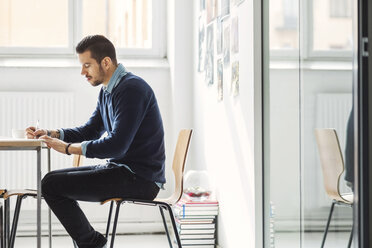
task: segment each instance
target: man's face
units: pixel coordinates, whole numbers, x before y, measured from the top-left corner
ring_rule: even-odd
[[[95,59],[91,57],[91,52],[88,50],[83,53],[79,54],[78,53],[79,60],[82,66],[81,73],[81,75],[85,76],[88,82],[93,86],[97,86],[103,83],[105,77],[105,73],[102,67]]]

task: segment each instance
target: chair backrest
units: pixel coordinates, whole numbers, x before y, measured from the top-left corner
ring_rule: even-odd
[[[174,204],[179,201],[182,196],[183,190],[183,178],[186,160],[192,133],[192,130],[188,129],[182,129],[179,133],[174,155],[172,168],[175,178],[175,189],[173,193],[169,198],[165,199],[154,199],[157,201],[163,201],[169,204]]]
[[[344,163],[342,154],[337,134],[335,129],[316,129],[315,134],[316,140],[318,147],[323,175],[324,186],[327,193],[330,198],[342,202],[349,203],[349,201],[343,198],[340,193],[339,188],[339,184],[340,178],[344,170]]]

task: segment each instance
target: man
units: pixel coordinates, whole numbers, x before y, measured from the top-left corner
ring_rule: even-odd
[[[149,85],[142,79],[127,71],[121,64],[117,64],[114,46],[106,37],[98,35],[85,37],[79,44],[76,49],[82,68],[81,73],[93,87],[102,85],[99,95],[96,109],[86,124],[75,128],[65,128],[57,130],[35,129],[35,127],[26,128],[27,137],[43,139],[49,147],[59,152],[67,154],[81,154],[89,158],[109,159],[106,165],[89,166],[52,171],[45,176],[42,181],[42,195],[51,209],[80,248],[97,248],[106,247],[107,240],[103,235],[93,229],[78,204],[76,200],[98,202],[111,198],[125,197],[153,200],[165,182],[164,171],[165,154],[164,149],[164,133],[162,121],[155,95]],[[100,138],[106,131],[108,136]]]
[[[353,107],[350,113],[347,125],[346,135],[345,156],[345,177],[346,183],[354,192],[354,163],[355,165],[354,158],[354,110]]]

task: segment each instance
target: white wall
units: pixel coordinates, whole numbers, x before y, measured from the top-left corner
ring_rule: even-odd
[[[192,69],[194,64],[192,50],[193,52],[193,45],[192,41],[193,33],[193,24],[191,19],[193,11],[193,5],[194,1],[184,0],[180,0],[176,1],[168,1],[168,22],[167,20],[168,42],[167,55],[170,66],[171,89],[172,97],[173,120],[174,126],[174,134],[177,135],[179,130],[183,128],[191,128],[193,116],[192,114],[193,98],[192,92],[193,86],[193,73]]]
[[[230,93],[230,68],[224,68],[224,99],[221,103],[217,101],[217,81],[211,86],[207,86],[204,80],[204,73],[197,73],[198,49],[198,6],[195,6],[193,39],[194,43],[194,80],[193,84],[194,102],[193,112],[194,126],[191,154],[192,158],[191,167],[195,169],[206,169],[215,188],[216,197],[220,205],[220,210],[218,220],[218,244],[223,248],[248,247],[262,247],[261,238],[262,233],[261,218],[262,199],[261,176],[261,76],[260,49],[261,45],[260,38],[260,1],[245,0],[239,8],[231,7],[231,15],[224,23],[230,23],[232,15],[237,15],[239,19],[239,54],[231,58],[231,62],[237,58],[240,62],[240,95],[234,98]],[[213,78],[217,78],[216,71]],[[216,56],[214,60],[216,69]]]

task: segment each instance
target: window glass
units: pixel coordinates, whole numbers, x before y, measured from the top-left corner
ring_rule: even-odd
[[[68,0],[0,0],[0,46],[5,47],[68,47],[69,43],[68,20]]]
[[[102,34],[108,37],[114,44],[118,48],[152,48],[152,1],[150,0],[83,0],[82,27],[82,35],[84,36],[92,34]]]
[[[274,50],[285,49],[298,49],[298,29],[297,31],[298,23],[298,0],[270,0],[270,16],[272,25],[269,26],[270,32],[270,49]]]
[[[352,8],[352,4],[351,0],[313,0],[313,50],[318,51],[334,50],[351,51],[352,47],[352,19],[351,14]]]

